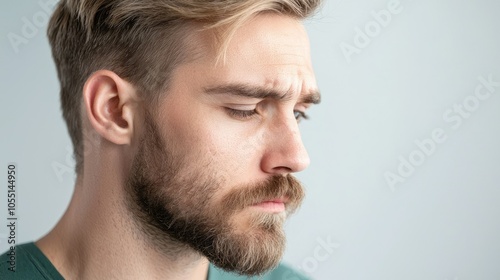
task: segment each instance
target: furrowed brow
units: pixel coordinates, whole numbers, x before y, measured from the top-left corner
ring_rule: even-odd
[[[314,104],[320,104],[321,100],[321,95],[319,91],[315,90],[314,90],[304,95],[299,98],[299,103]]]
[[[272,99],[281,100],[286,98],[286,94],[281,94],[276,91],[265,89],[259,87],[251,86],[243,84],[229,84],[225,85],[221,85],[207,88],[204,89],[205,93],[212,94],[226,94],[259,99],[264,99],[268,98]]]
[[[276,91],[249,85],[243,84],[227,84],[225,85],[220,85],[207,88],[204,88],[204,92],[208,94],[226,94],[245,97],[251,98],[262,99],[266,99],[285,100],[289,99],[291,95],[287,93],[280,93]],[[305,95],[301,96],[299,100],[300,103],[319,104],[321,100],[320,92],[316,91],[311,91]]]

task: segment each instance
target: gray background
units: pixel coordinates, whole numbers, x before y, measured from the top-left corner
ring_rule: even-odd
[[[311,38],[313,61],[323,98],[322,104],[311,111],[312,120],[301,123],[304,141],[312,161],[311,167],[297,176],[307,185],[308,198],[302,208],[287,224],[289,246],[284,261],[317,279],[376,280],[467,280],[500,279],[500,147],[500,86],[491,87],[494,92],[480,100],[474,97],[475,89],[481,84],[478,77],[500,81],[500,1],[489,0],[463,1],[360,0],[340,1],[327,0],[321,12],[306,24]],[[0,11],[1,84],[0,99],[0,186],[0,220],[6,223],[6,167],[8,162],[18,163],[18,242],[36,240],[52,228],[64,211],[72,194],[74,180],[70,141],[59,110],[58,83],[45,32],[44,10],[37,1],[4,2]],[[432,138],[434,130],[440,130],[447,137],[424,155],[415,142]],[[372,11],[378,12],[393,5],[399,7],[384,26],[375,23]],[[39,21],[34,33],[22,35],[23,19]],[[369,43],[356,42],[357,29],[370,31]],[[391,187],[384,176],[388,171],[405,180]],[[6,250],[7,228],[0,225],[0,250]],[[15,47],[9,38],[9,33],[24,36],[25,43]],[[467,108],[463,118],[449,109],[465,102]],[[411,175],[408,167],[400,173],[397,168],[404,160],[415,166]],[[340,45],[356,47],[356,53],[346,56]]]

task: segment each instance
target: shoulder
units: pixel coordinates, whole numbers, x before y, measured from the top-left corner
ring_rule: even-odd
[[[14,274],[15,268],[15,261],[17,256],[16,251],[18,250],[14,250],[13,251],[14,247],[10,247],[4,252],[0,255],[0,278],[3,279],[7,279],[6,277],[10,274],[8,273]]]
[[[210,264],[208,280],[270,280],[311,280],[299,272],[293,269],[287,265],[283,264],[278,265],[277,267],[263,275],[259,276],[251,277],[238,275],[233,273],[226,272]]]
[[[55,272],[57,272],[43,254],[33,242],[29,242],[11,247],[0,256],[0,279],[57,279],[63,279]]]

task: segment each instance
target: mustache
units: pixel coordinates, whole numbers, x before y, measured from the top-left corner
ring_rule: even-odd
[[[231,211],[237,211],[258,203],[275,199],[284,199],[287,214],[293,213],[300,205],[305,196],[304,186],[292,175],[289,174],[285,176],[276,175],[262,182],[256,183],[241,187],[237,187],[225,196],[222,201],[222,205],[227,209]]]

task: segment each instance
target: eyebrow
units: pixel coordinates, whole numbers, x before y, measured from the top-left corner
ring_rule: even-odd
[[[258,86],[254,86],[245,84],[226,84],[224,85],[219,85],[211,87],[204,88],[204,92],[208,94],[227,94],[251,98],[262,99],[287,100],[292,96],[289,92],[281,93],[277,91],[264,88]],[[299,103],[314,104],[319,104],[321,101],[321,95],[319,91],[315,90],[312,90],[307,93],[299,97]]]

